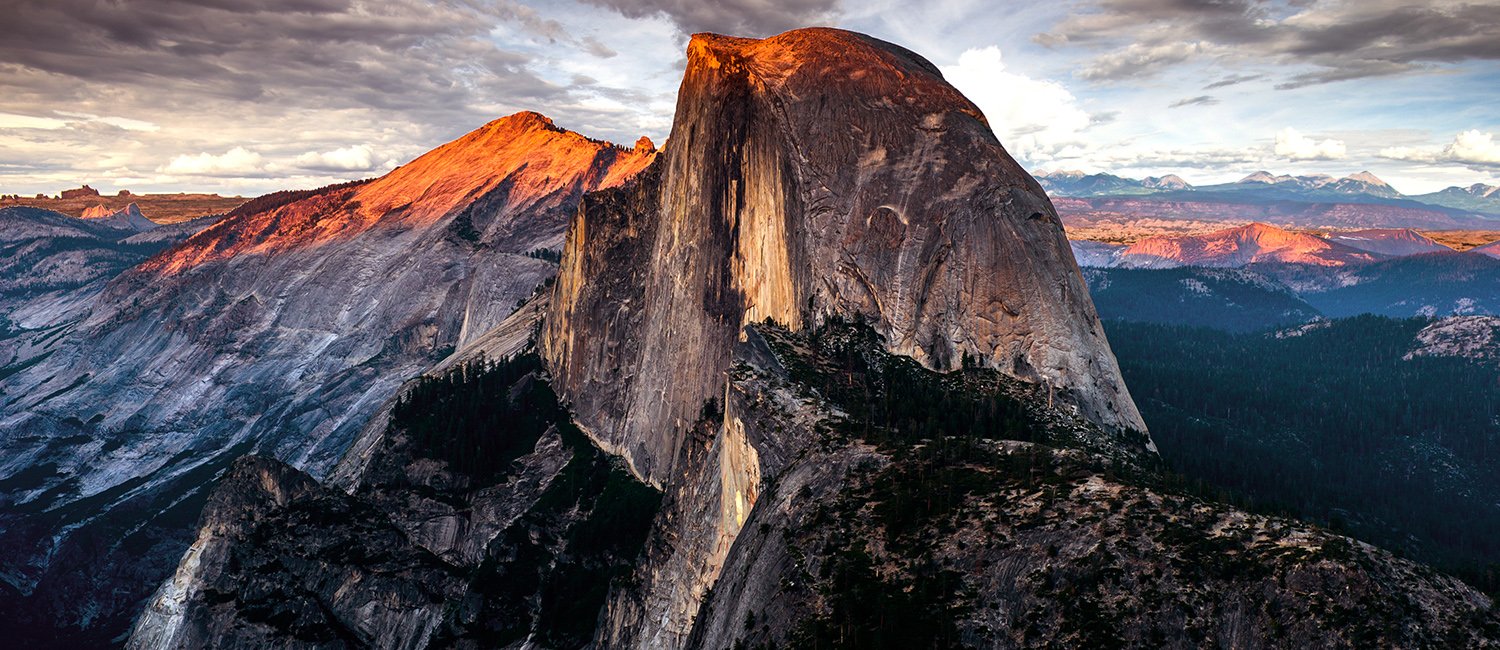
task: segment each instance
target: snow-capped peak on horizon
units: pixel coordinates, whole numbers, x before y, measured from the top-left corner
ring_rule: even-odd
[[[1236,182],[1240,184],[1253,183],[1275,184],[1291,179],[1287,176],[1280,176],[1274,175],[1267,171],[1262,170],[1253,173]]]

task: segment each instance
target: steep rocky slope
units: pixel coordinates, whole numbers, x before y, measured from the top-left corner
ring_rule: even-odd
[[[1101,446],[1089,423],[1069,419],[1000,377],[976,370],[921,382],[922,372],[887,356],[858,329],[832,328],[804,338],[765,329],[766,354],[752,354],[735,369],[736,385],[758,389],[732,393],[728,410],[753,448],[779,452],[761,455],[759,504],[745,520],[692,627],[686,647],[762,646],[833,647],[1478,647],[1497,642],[1500,626],[1490,600],[1460,582],[1363,544],[1284,520],[1255,516],[1183,494],[1153,478],[1150,462],[1126,445]],[[946,413],[949,391],[996,400],[1025,414],[992,428],[982,419],[922,420],[923,405]],[[787,419],[789,403],[800,403],[800,422]]]
[[[142,615],[130,640],[135,647],[899,647],[1202,646],[1259,647],[1484,646],[1500,642],[1500,625],[1490,600],[1460,582],[1346,538],[1192,498],[1162,475],[1151,439],[1140,429],[1054,216],[1033,182],[1014,167],[968,104],[916,55],[858,34],[817,28],[760,40],[694,36],[669,151],[629,183],[585,196],[568,231],[559,275],[551,290],[411,384],[366,427],[324,485],[268,459],[239,460],[208,501],[197,541]]]
[[[1409,228],[1403,229],[1372,229],[1329,233],[1328,240],[1358,249],[1394,257],[1439,252],[1449,252],[1454,250]]]
[[[9,339],[36,339],[80,318],[109,280],[160,251],[190,236],[212,222],[200,220],[161,228],[141,217],[139,211],[112,213],[102,218],[80,219],[47,210],[27,207],[0,208],[0,346],[6,346]],[[5,367],[26,356],[24,351],[0,347],[0,367]],[[25,345],[22,341],[9,340],[8,345]]]
[[[639,185],[585,201],[573,223],[543,341],[543,354],[583,428],[655,485],[672,475],[685,430],[705,400],[721,393],[730,350],[744,324],[769,318],[795,328],[815,325],[831,314],[864,315],[897,351],[936,369],[955,369],[966,358],[1047,385],[1093,420],[1116,430],[1145,430],[1118,373],[1054,211],[1041,189],[1004,151],[974,105],[943,81],[936,68],[910,51],[838,30],[808,29],[760,40],[701,35],[692,39],[668,151]]]
[[[413,385],[363,456],[358,482],[349,492],[325,486],[283,463],[254,455],[237,461],[219,484],[204,511],[199,535],[174,577],[160,588],[133,629],[129,647],[508,647],[526,639],[547,647],[575,647],[587,641],[611,580],[626,573],[639,550],[661,497],[629,474],[618,460],[599,451],[569,422],[542,376],[536,355],[508,345],[498,363],[470,357]],[[535,323],[536,309],[516,320]]]
[[[734,351],[723,400],[705,405],[692,426],[677,478],[660,495],[592,445],[555,403],[534,355],[489,366],[468,361],[415,386],[362,460],[357,484],[331,489],[280,463],[255,457],[238,461],[209,499],[197,541],[137,623],[129,647],[423,648],[428,647],[622,647],[649,648],[801,647],[1484,647],[1500,641],[1500,622],[1489,599],[1454,579],[1360,543],[1287,520],[1256,516],[1190,496],[1159,476],[1144,438],[1123,439],[1048,401],[1045,389],[980,367],[939,374],[894,354],[869,326],[832,320],[800,334],[772,325],[750,325]]]
[[[29,625],[118,631],[128,613],[187,546],[192,518],[202,506],[207,482],[240,455],[257,451],[319,476],[330,468],[373,412],[406,380],[492,328],[556,268],[528,252],[560,245],[568,214],[582,193],[620,183],[649,163],[656,153],[648,141],[625,149],[559,129],[538,113],[523,113],[497,120],[374,181],[337,186],[254,212],[237,212],[113,280],[83,318],[11,362],[0,378],[0,476],[4,476],[0,529],[3,612]]]
[[[85,210],[81,216],[82,219],[105,223],[140,232],[152,230],[159,225],[145,217],[136,203],[132,202],[117,210],[111,209],[101,204]]]

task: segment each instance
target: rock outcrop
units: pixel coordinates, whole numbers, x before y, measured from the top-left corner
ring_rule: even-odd
[[[584,201],[571,229],[542,347],[561,391],[581,423],[604,447],[625,456],[639,475],[660,486],[672,474],[685,431],[707,399],[721,395],[730,352],[743,325],[768,319],[795,328],[813,327],[832,315],[865,317],[889,341],[890,349],[938,370],[955,370],[966,359],[1053,387],[1058,396],[1110,430],[1145,430],[1115,365],[1056,215],[1041,188],[1006,154],[976,107],[945,82],[934,66],[907,50],[869,37],[831,29],[806,29],[762,40],[699,35],[692,38],[669,148],[637,185]]]
[[[209,482],[238,456],[255,451],[321,478],[400,384],[489,331],[556,270],[537,250],[557,248],[580,195],[624,182],[656,156],[651,146],[619,147],[563,130],[538,113],[522,113],[494,121],[373,181],[337,186],[228,216],[114,279],[82,316],[7,362],[0,384],[0,475],[8,479],[0,499],[0,574],[15,590],[16,605],[0,601],[0,609],[90,631],[112,626],[111,637],[191,541],[192,516],[202,507]]]
[[[274,462],[239,460],[209,500],[197,541],[136,625],[131,645],[178,647],[601,647],[605,648],[1203,646],[1479,646],[1496,643],[1500,628],[1491,600],[1455,580],[1336,535],[1194,499],[1169,481],[1126,393],[1054,214],[1039,188],[1004,154],[976,111],[915,54],[857,34],[814,28],[762,40],[694,36],[673,133],[667,152],[628,183],[584,195],[571,223],[556,283],[498,326],[474,337],[383,406],[323,485]],[[542,357],[527,350],[523,332],[534,332]]]
[[[97,205],[86,208],[80,218],[115,224],[141,233],[155,228],[159,225],[145,217],[136,203],[132,202],[122,209],[114,210],[102,204]]]
[[[1421,330],[1417,335],[1412,348],[1403,358],[1407,360],[1422,357],[1456,357],[1493,365],[1500,366],[1500,317],[1471,315],[1445,318],[1434,322]]]
[[[482,343],[413,382],[404,396],[346,458],[358,480],[354,484],[324,486],[280,462],[253,456],[236,462],[216,488],[202,516],[197,540],[184,556],[175,575],[159,589],[132,630],[129,648],[265,647],[296,648],[514,647],[522,642],[541,647],[579,647],[588,641],[611,583],[629,573],[661,498],[571,425],[542,376],[536,354],[525,352],[528,336],[512,337],[509,332],[530,332],[541,310],[533,307],[519,311]]]
[[[95,197],[100,196],[100,192],[86,184],[79,188],[64,190],[60,193],[60,198],[65,199],[75,199]]]
[[[1148,459],[1093,432],[1095,426],[1047,406],[1042,395],[990,370],[968,369],[940,378],[878,349],[859,329],[833,327],[805,337],[775,328],[756,328],[736,357],[721,443],[741,436],[761,452],[759,497],[720,562],[690,626],[651,639],[612,631],[662,631],[654,610],[633,625],[601,632],[601,646],[714,648],[733,647],[1426,647],[1485,647],[1500,641],[1500,623],[1490,599],[1457,580],[1369,546],[1288,520],[1259,516],[1184,495],[1153,478]],[[951,391],[1026,414],[1006,425],[956,424],[954,437],[941,434],[946,425],[921,418],[923,407],[969,412],[937,395]],[[635,578],[648,586],[656,566],[645,564]]]

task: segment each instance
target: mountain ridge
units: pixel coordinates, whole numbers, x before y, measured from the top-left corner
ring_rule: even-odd
[[[494,327],[556,270],[554,264],[528,252],[559,246],[572,209],[583,192],[622,181],[656,155],[648,145],[627,149],[567,132],[536,113],[501,118],[373,182],[338,185],[221,219],[181,243],[108,280],[101,292],[49,329],[21,333],[1,380],[6,401],[0,407],[0,473],[12,477],[0,499],[11,505],[0,516],[0,547],[7,549],[1,573],[28,604],[0,607],[7,614],[35,616],[89,633],[100,626],[116,626],[189,542],[179,511],[201,503],[212,478],[240,455],[257,450],[320,476],[331,468],[368,419],[403,382]]]
[[[1259,221],[1243,226],[1197,235],[1171,237],[1165,236],[1148,237],[1116,251],[1112,265],[1128,268],[1160,268],[1174,266],[1237,267],[1255,263],[1275,262],[1311,264],[1323,266],[1342,266],[1379,260],[1375,254],[1340,243],[1305,234],[1292,232]]]
[[[1338,178],[1323,173],[1297,176],[1258,171],[1234,182],[1194,186],[1172,175],[1163,178],[1177,178],[1179,182],[1163,183],[1156,176],[1138,180],[1104,172],[1092,174],[1074,171],[1038,172],[1037,179],[1052,196],[1076,199],[1095,199],[1119,197],[1138,197],[1146,200],[1260,203],[1277,202],[1301,204],[1338,203],[1372,204],[1411,208],[1419,207],[1444,214],[1451,219],[1479,224],[1500,218],[1500,192],[1481,183],[1466,188],[1453,187],[1437,192],[1418,195],[1406,195],[1366,170]],[[1367,225],[1398,226],[1403,224],[1365,224]]]
[[[623,648],[1238,645],[1261,630],[1268,643],[1297,647],[1482,645],[1500,642],[1494,601],[1456,579],[1316,527],[1242,511],[1195,495],[1168,473],[1130,395],[1052,201],[1001,145],[982,113],[919,54],[861,33],[814,27],[760,39],[701,34],[691,37],[668,147],[618,147],[563,130],[536,112],[505,117],[372,181],[266,196],[111,281],[86,313],[51,330],[20,332],[27,349],[0,374],[0,563],[0,623],[53,628],[10,639],[19,645],[121,642],[131,648],[582,647]],[[1256,255],[1351,255],[1345,247],[1256,224],[1222,240]],[[1221,271],[1225,284],[1274,291],[1245,273]],[[1236,256],[1208,242],[1198,252]]]

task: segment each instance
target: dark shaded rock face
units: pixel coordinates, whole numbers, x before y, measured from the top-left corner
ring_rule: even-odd
[[[725,395],[702,408],[683,446],[682,473],[663,496],[643,485],[560,416],[534,360],[501,364],[503,371],[468,365],[417,386],[394,408],[390,426],[367,453],[352,493],[324,487],[278,462],[252,458],[237,462],[209,500],[197,541],[137,623],[130,647],[609,647],[636,648],[814,647],[1485,647],[1500,641],[1500,624],[1490,600],[1458,581],[1366,545],[1286,520],[1252,515],[1183,494],[1160,478],[1143,438],[1126,441],[1048,400],[1045,389],[984,368],[937,373],[896,354],[866,325],[832,322],[807,333],[751,325],[734,351]]]
[[[721,393],[730,350],[744,324],[769,318],[794,328],[815,325],[831,315],[865,316],[886,339],[891,349],[940,370],[957,368],[965,356],[1024,379],[1045,383],[1090,419],[1111,430],[1145,429],[1121,380],[1056,215],[1041,188],[1006,154],[975,107],[945,82],[931,64],[897,46],[840,30],[810,28],[759,41],[698,34],[691,42],[670,143],[647,181],[584,204],[573,224],[542,348],[564,397],[573,404],[580,424],[607,448],[624,455],[639,474],[658,485],[670,476],[685,431],[705,399]]]
[[[133,648],[193,648],[502,647],[529,640],[547,647],[576,647],[588,641],[611,582],[629,572],[658,505],[660,495],[631,476],[618,460],[599,451],[565,419],[532,354],[503,362],[471,361],[416,383],[393,408],[388,428],[365,456],[359,486],[351,492],[326,487],[281,462],[253,456],[238,460],[218,485],[204,511],[198,537],[172,579],[162,586],[137,622],[128,645]]]
[[[775,451],[761,455],[759,499],[727,554],[682,647],[702,647],[1484,647],[1500,641],[1500,622],[1490,600],[1457,580],[1364,544],[1284,519],[1261,517],[1185,495],[1160,481],[1148,457],[1111,444],[1093,425],[1049,408],[1011,380],[972,368],[950,378],[929,375],[836,328],[805,337],[770,328],[752,336],[732,371],[729,416],[752,448]],[[957,416],[953,427],[918,417],[884,430],[869,426],[890,406],[932,400],[950,390],[1016,404],[1025,415],[988,428]],[[850,370],[849,358],[867,358],[869,371]],[[787,403],[801,403],[802,418],[788,417]]]

